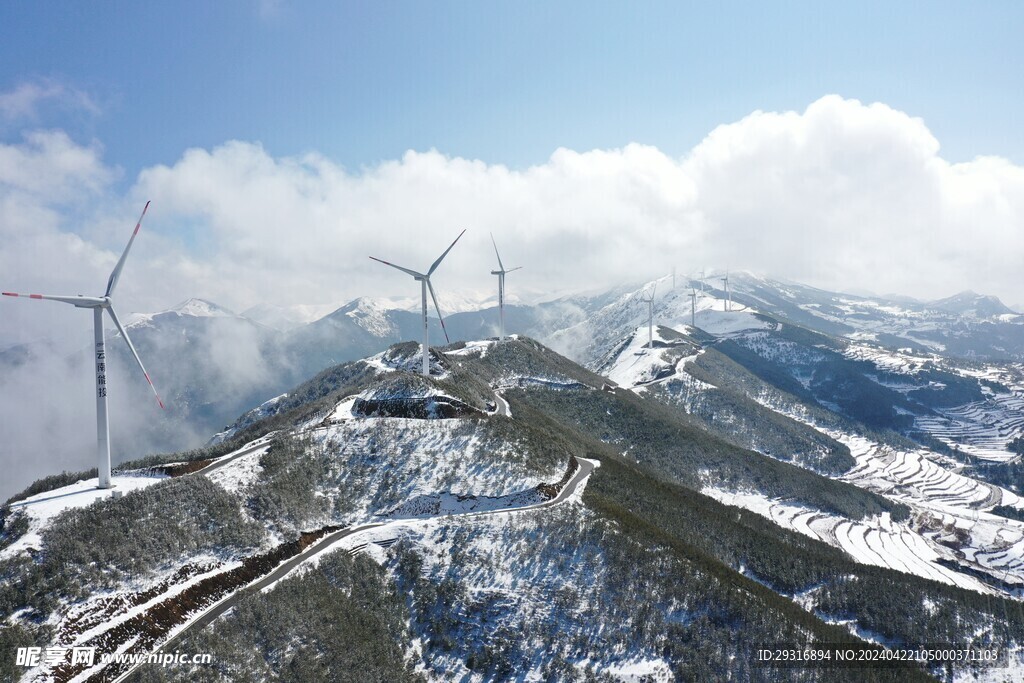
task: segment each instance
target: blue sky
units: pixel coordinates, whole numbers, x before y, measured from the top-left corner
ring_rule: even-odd
[[[0,2],[0,267],[4,286],[45,292],[81,291],[87,282],[104,282],[143,203],[154,201],[124,280],[125,311],[158,311],[195,295],[241,312],[257,303],[338,305],[358,296],[408,296],[407,282],[380,273],[369,254],[410,265],[429,264],[460,229],[468,229],[437,284],[444,308],[471,306],[492,293],[490,231],[516,263],[528,264],[508,294],[532,300],[681,272],[745,269],[829,288],[939,298],[970,288],[1024,304],[1019,265],[1024,257],[1024,140],[1021,134],[1024,8],[1022,3],[880,2],[305,2],[249,0],[232,2]],[[7,306],[0,342],[45,335],[58,314]]]
[[[28,126],[65,128],[76,141],[100,140],[106,163],[122,167],[126,184],[146,165],[174,163],[188,147],[210,148],[231,139],[260,142],[272,156],[290,156],[314,149],[350,170],[400,156],[406,149],[437,149],[446,154],[523,167],[544,162],[558,146],[581,151],[638,142],[653,145],[672,156],[684,155],[718,124],[736,120],[755,110],[801,109],[826,93],[886,104],[923,119],[942,145],[944,159],[959,162],[986,153],[1024,162],[1024,138],[1019,134],[1024,6],[1019,3],[881,2],[682,3],[518,2],[245,2],[103,3],[8,2],[0,4],[0,93],[26,82],[55,82],[86,95],[92,107],[53,101],[41,104],[30,119],[0,122],[1,139],[14,142]]]

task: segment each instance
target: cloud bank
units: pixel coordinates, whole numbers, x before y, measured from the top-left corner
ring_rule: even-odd
[[[239,311],[261,302],[278,305],[339,303],[363,295],[413,297],[419,292],[409,278],[367,259],[372,254],[415,269],[425,269],[464,227],[469,231],[433,279],[444,309],[473,292],[492,292],[494,257],[488,233],[493,231],[507,266],[526,266],[508,279],[510,293],[535,299],[657,277],[676,267],[680,274],[705,268],[749,269],[828,288],[869,290],[935,298],[968,288],[1024,303],[1024,283],[1018,276],[1024,248],[1024,169],[996,156],[949,164],[923,121],[886,106],[826,95],[800,112],[758,112],[715,129],[683,158],[671,158],[654,147],[635,143],[613,150],[556,150],[545,163],[519,170],[428,151],[352,170],[316,153],[277,159],[255,142],[229,141],[215,148],[186,150],[175,164],[151,166],[125,182],[122,171],[104,160],[100,142],[82,144],[60,130],[34,130],[0,146],[0,287],[6,291],[100,294],[146,199],[153,202],[117,292],[119,313],[160,310],[195,295]],[[0,432],[8,436],[0,460],[34,474],[92,466],[91,372],[68,376],[67,352],[80,352],[91,340],[91,314],[50,302],[0,301],[0,346],[49,339],[52,362],[23,368],[0,383]],[[28,89],[0,96],[0,116],[27,117],[36,103],[61,93]],[[129,410],[118,411],[120,435],[134,430]]]
[[[527,266],[509,288],[539,296],[652,277],[677,267],[680,273],[711,267],[755,270],[821,286],[939,297],[967,288],[996,294],[1011,302],[1024,301],[1024,287],[1016,276],[1024,246],[1024,169],[994,156],[952,165],[941,157],[939,144],[922,121],[886,106],[826,95],[802,112],[758,112],[715,129],[684,158],[671,158],[654,147],[635,144],[612,150],[556,150],[545,163],[520,170],[431,152],[409,152],[399,159],[352,171],[316,153],[276,159],[257,143],[232,141],[212,149],[187,149],[176,163],[145,168],[124,193],[113,190],[120,171],[105,164],[99,144],[80,145],[60,131],[32,131],[17,143],[0,145],[0,233],[6,245],[0,257],[4,288],[80,292],[100,289],[145,199],[154,202],[122,283],[123,311],[163,309],[194,294],[239,310],[263,301],[278,304],[339,302],[361,295],[410,295],[411,283],[366,258],[373,254],[416,269],[425,268],[463,227],[469,232],[436,276],[440,298],[493,289],[489,232],[493,232],[508,263]],[[51,335],[52,314],[9,305],[3,310],[6,341]]]

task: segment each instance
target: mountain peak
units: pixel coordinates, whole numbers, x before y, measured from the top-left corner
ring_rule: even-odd
[[[396,329],[388,314],[390,308],[384,300],[367,297],[359,297],[338,309],[334,315],[342,314],[352,319],[364,329],[378,336],[387,336],[395,333]]]
[[[226,309],[206,300],[194,297],[186,300],[169,309],[167,312],[174,312],[180,315],[187,315],[197,317],[235,317],[234,313]]]
[[[934,308],[963,315],[972,315],[979,318],[992,317],[1016,313],[1004,304],[996,296],[979,294],[971,290],[965,290],[950,297],[933,301],[929,305]]]

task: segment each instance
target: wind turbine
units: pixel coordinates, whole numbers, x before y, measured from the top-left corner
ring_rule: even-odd
[[[504,297],[504,279],[506,274],[522,268],[521,266],[505,270],[502,263],[493,236],[491,232],[492,243],[494,246],[499,266],[499,270],[495,271],[491,271],[491,274],[498,276],[500,331],[499,340],[503,341],[505,337]]]
[[[649,341],[648,348],[653,348],[653,304],[657,283],[656,281],[649,297],[642,297],[642,301],[648,303],[649,315]]]
[[[691,286],[691,293],[688,295],[691,299],[691,327],[695,327],[695,305],[697,297],[696,288]]]
[[[727,298],[724,304],[724,310],[731,311],[731,293],[729,287],[729,280],[728,269],[725,276],[721,280],[724,284],[725,293]]]
[[[433,263],[425,274],[405,268],[372,256],[371,259],[393,267],[412,276],[417,281],[421,281],[423,334],[422,355],[422,372],[423,376],[429,376],[429,334],[427,301],[426,297],[428,288],[432,299],[447,342],[451,342],[448,337],[443,318],[440,312],[435,293],[429,278],[465,232],[464,229],[447,249]]]
[[[113,308],[113,295],[130,249],[138,232],[149,205],[148,201],[121,256],[110,275],[104,295],[99,297],[28,294],[2,292],[3,296],[20,297],[43,300],[53,300],[93,310],[95,354],[97,423],[98,475],[98,488],[103,489],[111,488],[111,471],[107,398],[105,342],[103,322],[103,310],[107,311],[118,331],[124,340],[153,391],[161,408],[164,406],[147,371]]]

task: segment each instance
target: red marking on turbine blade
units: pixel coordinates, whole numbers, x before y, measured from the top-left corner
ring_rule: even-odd
[[[20,296],[19,294],[10,292],[2,292],[2,295],[5,296],[17,297]]]
[[[158,395],[157,399],[161,409],[165,409],[165,407],[162,401]]]
[[[133,237],[139,232],[142,221],[150,204],[150,201],[147,202],[134,230]]]
[[[38,299],[42,299],[43,297],[42,295],[36,294],[31,294],[30,293],[29,298]]]

